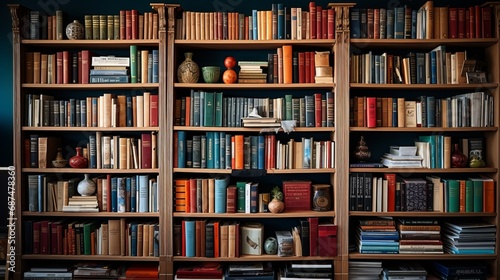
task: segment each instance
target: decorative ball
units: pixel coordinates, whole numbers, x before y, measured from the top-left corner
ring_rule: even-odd
[[[224,62],[224,66],[229,69],[231,69],[235,67],[236,65],[236,59],[234,57],[230,56],[229,56],[225,58]]]
[[[266,253],[272,255],[277,254],[278,247],[278,243],[275,237],[270,237],[266,239],[264,245],[264,249]]]
[[[74,21],[68,24],[66,28],[66,35],[68,39],[73,40],[79,40],[84,38],[84,27],[78,20],[74,20]]]
[[[223,82],[226,84],[231,84],[236,82],[237,80],[237,75],[235,71],[231,69],[229,69],[225,71],[223,75]]]

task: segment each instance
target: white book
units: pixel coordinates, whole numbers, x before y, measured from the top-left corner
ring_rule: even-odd
[[[91,65],[94,66],[124,66],[128,67],[130,63],[130,58],[128,57],[124,57],[104,56],[100,56],[96,57],[92,57],[92,60]]]

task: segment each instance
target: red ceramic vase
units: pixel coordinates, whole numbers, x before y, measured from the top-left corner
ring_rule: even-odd
[[[80,147],[76,147],[76,155],[70,158],[69,163],[70,166],[74,168],[87,168],[88,166],[88,159],[83,156],[82,148]]]
[[[458,168],[465,167],[467,163],[467,156],[462,153],[459,148],[459,146],[458,144],[454,144],[454,150],[451,159],[451,166],[454,168]]]

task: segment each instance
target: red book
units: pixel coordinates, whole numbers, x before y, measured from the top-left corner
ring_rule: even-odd
[[[107,191],[107,207],[106,211],[108,212],[112,212],[111,205],[111,175],[109,174],[108,173],[106,177]]]
[[[235,213],[236,211],[236,192],[237,190],[235,186],[230,186],[227,188],[226,197],[227,195],[226,202],[226,212],[229,213]]]
[[[219,221],[214,221],[214,257],[216,258],[220,257],[220,234],[219,229],[220,229],[219,225]]]
[[[396,195],[395,197],[396,187],[396,174],[392,173],[388,173],[384,174],[384,179],[387,180],[388,189],[387,202],[387,211],[396,211],[395,207]]]
[[[474,5],[475,15],[475,38],[481,38],[482,34],[481,25],[482,21],[481,16],[481,7],[477,5],[475,7]]]
[[[54,222],[50,225],[50,240],[52,241],[52,245],[50,248],[50,254],[61,254],[59,253],[58,252],[59,249],[58,244],[59,244],[58,241],[57,227],[58,223]]]
[[[374,9],[370,8],[368,8],[367,11],[367,38],[369,39],[373,39],[374,37]]]
[[[57,75],[56,73],[57,80],[57,84],[62,84],[63,82],[63,52],[57,52],[56,55],[56,63]]]
[[[64,84],[68,84],[70,81],[70,74],[71,64],[70,64],[72,59],[70,56],[70,55],[69,51],[63,51],[62,54],[62,60],[63,82]]]
[[[81,65],[81,83],[84,84],[88,84],[89,82],[89,77],[91,62],[92,58],[91,54],[89,50],[82,50],[81,53],[82,60]]]
[[[138,14],[137,10],[133,9],[132,11],[131,9],[131,39],[138,39]]]
[[[149,126],[151,127],[155,127],[158,126],[158,95],[150,95],[150,122]]]
[[[448,16],[449,14],[448,31],[448,38],[454,39],[458,38],[458,8],[454,7],[449,7],[448,12],[449,10]]]
[[[317,38],[316,35],[316,7],[315,2],[311,1],[308,6],[309,6],[309,10],[310,26],[310,34],[309,38],[311,39],[315,39]]]
[[[241,223],[237,222],[235,224],[235,245],[236,243],[235,250],[235,257],[240,257],[240,246],[237,244],[240,244],[240,224]]]
[[[125,13],[125,39],[132,39],[132,11],[130,10],[126,10]]]
[[[284,202],[287,206],[287,210],[311,210],[311,181],[303,180],[305,181],[283,181],[282,186],[284,197]]]
[[[481,22],[482,34],[482,38],[492,38],[492,14],[491,7],[482,7],[481,9],[482,15]]]
[[[82,84],[82,51],[78,51],[77,55],[78,59],[78,84]]]
[[[271,164],[270,168],[272,169],[276,167],[276,137],[273,133],[273,135],[271,135]]]
[[[189,212],[194,213],[198,212],[197,211],[197,204],[196,206],[197,200],[197,179],[193,178],[189,180],[189,185],[186,190],[186,194],[188,191],[189,193]],[[188,206],[188,205],[186,205],[186,209]]]
[[[470,12],[469,8],[466,8],[465,13],[465,38],[471,38],[470,28]]]
[[[50,242],[50,222],[47,220],[43,220],[42,222],[41,220],[40,231],[40,254],[49,254],[51,245]]]
[[[28,168],[29,167],[31,166],[31,143],[30,138],[26,138],[24,141],[24,167]]]
[[[458,8],[457,11],[457,23],[458,37],[456,38],[466,38],[465,35],[466,30],[465,29],[466,24],[465,17],[465,8]]]
[[[223,13],[221,12],[217,12],[217,24],[218,32],[217,30],[218,38],[216,39],[221,40],[223,39],[223,25],[224,27],[223,20]]]
[[[337,256],[337,226],[333,224],[318,224],[318,252],[319,256]]]
[[[469,37],[467,38],[475,38],[476,34],[475,32],[476,28],[475,7],[473,6],[468,8],[469,14]]]
[[[309,54],[310,58],[310,62],[309,66],[310,68],[309,73],[310,77],[309,78],[311,83],[314,83],[315,81],[315,55],[314,51],[310,51]]]
[[[122,40],[126,39],[126,28],[125,24],[126,20],[126,14],[125,10],[120,10],[119,13],[120,23],[119,27],[120,33],[120,37],[119,35],[120,40]]]
[[[321,102],[322,97],[320,93],[315,93],[314,96],[314,102],[315,120],[315,127],[322,127],[322,100]]]
[[[310,83],[315,80],[313,79],[311,82],[311,77],[310,73],[311,69],[310,65],[311,63],[311,52],[305,52],[305,81],[306,83]]]
[[[158,278],[159,273],[158,270],[158,265],[153,263],[142,263],[138,264],[134,264],[132,265],[126,270],[125,275],[127,277],[154,277]]]
[[[151,134],[149,133],[144,133],[141,135],[142,149],[142,162],[141,164],[143,169],[153,168],[152,167],[152,157],[151,138]]]
[[[305,83],[305,53],[303,52],[299,52],[298,55],[298,60],[299,78],[299,83]]]
[[[318,222],[319,218],[317,217],[310,217],[308,218],[309,224],[309,231],[310,251],[310,256],[317,256],[319,255],[318,244]]]
[[[376,39],[380,39],[380,9],[373,9],[373,38]]]
[[[377,97],[368,97],[366,98],[367,102],[367,106],[366,115],[367,123],[367,127],[372,128],[378,126],[376,125],[377,117],[376,98]]]
[[[56,226],[56,237],[57,243],[56,241],[57,247],[57,254],[63,254],[64,242],[63,243],[64,237],[64,225],[60,222],[55,222]]]
[[[39,221],[35,221],[37,222],[33,222],[33,254],[40,254],[40,242],[41,226],[41,222]]]
[[[182,236],[182,247],[181,245],[182,250],[182,254],[180,255],[185,256],[186,256],[186,247],[185,230],[185,220],[182,220],[181,228]]]
[[[273,83],[277,83],[279,82],[278,77],[278,71],[279,73],[278,66],[278,54],[276,53],[277,54],[273,54]]]
[[[322,12],[322,39],[327,39],[328,37],[328,9],[323,9]]]
[[[327,12],[327,39],[334,39],[335,37],[335,29],[334,25],[335,19],[335,10],[333,9],[328,9]]]
[[[322,28],[322,6],[316,6],[316,13],[315,11],[316,17],[316,39],[322,39],[322,33],[323,35]]]

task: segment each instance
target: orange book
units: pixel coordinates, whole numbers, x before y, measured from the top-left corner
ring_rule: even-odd
[[[220,257],[220,234],[219,225],[219,221],[214,221],[214,257],[216,258]]]
[[[282,84],[283,82],[284,84],[283,77],[283,49],[280,47],[277,48],[278,64],[278,83]]]
[[[243,169],[244,167],[244,136],[242,135],[235,135],[235,151],[234,155],[235,161],[234,169]]]
[[[231,165],[232,169],[235,169],[235,136],[231,136]]]
[[[190,126],[190,120],[191,102],[191,97],[187,96],[189,97],[186,97],[185,106],[185,126]]]
[[[459,180],[459,212],[467,212],[465,211],[466,193],[466,185],[465,180]]]
[[[282,54],[283,60],[283,83],[288,84],[288,83],[292,83],[293,79],[292,60],[292,45],[284,45],[282,48],[283,56]]]
[[[483,177],[484,182],[483,185],[483,212],[490,213],[495,212],[495,183],[493,179],[485,177]]]

